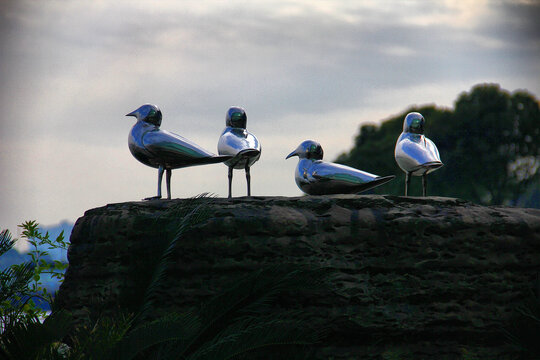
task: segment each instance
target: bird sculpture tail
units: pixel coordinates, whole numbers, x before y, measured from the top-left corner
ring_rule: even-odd
[[[367,183],[360,185],[355,193],[357,193],[365,191],[376,187],[384,184],[394,179],[396,175],[391,175],[389,176],[384,176],[378,177],[371,181]]]
[[[200,164],[208,164],[219,163],[224,162],[233,158],[233,156],[229,155],[217,155],[210,157],[202,159],[201,158]]]
[[[261,154],[260,150],[254,149],[246,149],[239,151],[226,165],[234,167],[235,167],[239,164],[247,161],[247,159],[255,158]]]
[[[254,157],[260,154],[260,150],[254,149],[244,149],[246,150],[239,151],[236,156],[244,157],[248,157],[249,158]]]

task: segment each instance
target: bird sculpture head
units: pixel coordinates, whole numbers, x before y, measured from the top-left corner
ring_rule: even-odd
[[[287,159],[293,156],[297,156],[301,159],[305,159],[322,160],[323,156],[323,150],[321,146],[318,142],[311,140],[306,140],[299,145],[294,151],[289,154],[286,158]]]
[[[416,112],[412,112],[408,114],[407,114],[404,120],[403,128],[403,132],[405,132],[417,134],[424,134],[424,125],[425,121],[424,118],[420,113]]]
[[[161,125],[162,115],[161,111],[158,106],[151,104],[145,104],[130,113],[126,114],[126,116],[133,116],[137,118],[137,120],[146,122],[147,123],[152,124],[158,127]]]
[[[237,128],[241,128],[245,129],[247,124],[247,117],[246,113],[244,109],[240,107],[230,107],[226,115],[226,126]]]

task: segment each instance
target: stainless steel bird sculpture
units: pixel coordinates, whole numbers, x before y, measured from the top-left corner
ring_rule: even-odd
[[[427,190],[427,175],[443,166],[436,146],[431,140],[424,136],[424,129],[425,119],[419,112],[411,112],[404,118],[403,131],[396,142],[395,151],[395,159],[398,165],[406,173],[405,188],[405,196],[407,196],[411,178],[411,176],[422,176],[423,196],[426,196]]]
[[[287,159],[293,156],[299,156],[299,162],[295,172],[295,181],[299,188],[304,192],[311,195],[339,194],[350,193],[359,193],[378,186],[390,181],[395,177],[394,175],[382,177],[344,165],[322,161],[323,155],[323,150],[321,146],[317,141],[307,140],[300,144],[297,148],[286,157]]]
[[[129,148],[133,156],[138,160],[144,164],[158,169],[158,183],[157,196],[147,198],[144,200],[158,199],[162,198],[161,187],[163,172],[166,171],[167,199],[171,198],[170,182],[173,169],[198,165],[217,163],[229,160],[233,156],[218,156],[201,148],[201,147],[179,135],[160,129],[162,118],[162,113],[156,105],[146,104],[125,115],[136,117],[137,121],[131,130],[128,139]]]
[[[257,138],[246,129],[247,121],[247,116],[244,109],[239,107],[232,107],[227,111],[226,118],[226,126],[219,139],[218,144],[218,154],[223,155],[232,156],[232,158],[223,163],[228,167],[228,197],[232,198],[232,187],[233,169],[245,169],[247,184],[247,196],[251,196],[251,184],[250,167],[260,158],[261,152],[261,146]]]

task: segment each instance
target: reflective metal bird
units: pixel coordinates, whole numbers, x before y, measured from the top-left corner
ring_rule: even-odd
[[[405,196],[408,196],[408,189],[410,184],[411,176],[422,176],[423,192],[423,196],[426,196],[427,190],[427,180],[425,176],[443,166],[436,146],[431,140],[424,136],[424,129],[425,119],[419,112],[411,112],[404,118],[403,131],[397,141],[395,148],[395,159],[398,165],[406,173],[405,190]]]
[[[146,200],[162,198],[161,191],[161,187],[163,172],[166,171],[167,198],[171,199],[170,182],[173,169],[198,165],[217,163],[225,161],[231,158],[231,156],[218,156],[201,148],[201,147],[179,135],[160,129],[162,118],[162,114],[160,110],[156,105],[150,104],[145,104],[125,116],[135,116],[138,120],[131,130],[128,139],[129,148],[133,156],[138,160],[144,164],[158,169],[158,183],[157,196],[144,199]]]
[[[245,110],[240,107],[230,107],[226,114],[226,126],[219,139],[218,146],[218,154],[223,155],[234,156],[223,163],[228,167],[228,197],[232,198],[232,187],[233,169],[245,169],[247,184],[247,196],[251,196],[251,184],[250,167],[260,158],[261,152],[261,146],[257,138],[246,129],[247,121],[247,116]]]
[[[299,162],[295,172],[295,181],[299,188],[304,192],[311,195],[339,194],[350,193],[359,193],[383,184],[393,179],[394,175],[382,177],[344,165],[322,161],[323,155],[323,150],[321,146],[317,141],[307,140],[300,144],[297,148],[286,157],[287,159],[293,156],[299,156]]]

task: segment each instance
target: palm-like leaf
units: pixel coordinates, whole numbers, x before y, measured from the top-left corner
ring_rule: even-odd
[[[325,287],[326,271],[297,267],[293,269],[284,266],[261,269],[237,282],[203,305],[198,310],[179,315],[161,318],[149,324],[141,326],[132,331],[120,342],[115,350],[115,359],[132,359],[138,354],[160,354],[160,359],[214,359],[236,358],[270,348],[281,350],[317,342],[324,332],[324,328],[310,328],[310,322],[303,315],[302,311],[283,311],[270,308],[277,297],[293,291]]]
[[[35,318],[19,322],[0,343],[0,356],[7,358],[31,358],[56,359],[62,357],[72,359],[189,359],[194,360],[256,358],[263,351],[266,360],[270,353],[263,350],[294,350],[281,358],[292,359],[293,355],[298,354],[298,346],[313,344],[320,339],[324,331],[321,327],[311,328],[311,322],[302,315],[302,310],[284,311],[275,305],[277,299],[293,292],[317,289],[326,286],[326,270],[315,270],[299,266],[292,267],[276,266],[260,269],[225,287],[224,291],[199,307],[182,314],[174,314],[147,322],[157,300],[156,294],[163,285],[176,243],[194,226],[207,217],[209,199],[204,194],[169,210],[164,216],[177,218],[181,221],[167,234],[172,234],[155,267],[138,313],[134,316],[118,314],[113,317],[101,317],[88,326],[80,328],[70,335],[70,349],[66,351],[67,345],[56,343],[69,327],[67,323],[61,323],[62,318],[50,318],[42,325]],[[56,332],[51,332],[48,327],[56,327]]]
[[[143,302],[134,321],[135,326],[141,321],[145,320],[153,307],[155,302],[155,294],[159,289],[162,284],[166,274],[166,271],[172,261],[172,255],[177,242],[188,230],[206,218],[208,214],[208,204],[212,198],[205,193],[192,198],[169,210],[167,215],[181,219],[174,232],[174,234],[163,252],[159,261],[155,268],[150,282],[146,289]]]
[[[118,313],[111,317],[101,317],[90,326],[85,326],[77,328],[74,334],[71,337],[72,348],[69,359],[98,359],[102,360],[113,359],[117,360],[113,355],[112,350],[116,344],[124,338],[131,328],[133,316],[122,313]]]
[[[538,341],[538,336],[540,333],[540,297],[532,289],[529,295],[525,297],[522,303],[515,308],[513,316],[510,323],[506,328],[503,328],[503,332],[512,345],[521,352],[524,358],[536,359],[540,358],[540,344]]]
[[[34,266],[29,262],[27,263],[20,264],[4,269],[0,274],[0,302],[12,299],[15,294],[24,293],[30,280],[34,274]]]
[[[311,345],[319,341],[324,333],[324,329],[308,329],[309,321],[303,317],[300,311],[272,313],[265,316],[249,317],[240,320],[225,329],[217,336],[187,358],[191,360],[200,360],[250,358],[261,351],[268,350],[274,351],[279,350],[282,356],[287,353],[287,360],[297,353],[297,347]]]
[[[10,232],[6,229],[7,230],[2,230],[0,233],[0,256],[8,251],[13,247],[14,243],[11,236]]]
[[[0,272],[0,304],[3,304],[0,308],[0,335],[18,321],[19,318],[24,316],[23,306],[28,299],[30,292],[28,285],[34,274],[34,265],[28,262],[9,267]],[[5,230],[0,233],[0,256],[11,249],[14,245],[14,241],[11,236],[9,230]]]
[[[53,345],[67,335],[71,327],[71,316],[65,312],[58,312],[48,317],[42,324],[36,317],[20,317],[18,322],[6,330],[0,337],[0,354],[2,359],[43,359],[45,356],[50,358],[54,352],[53,350],[58,347]]]
[[[113,358],[118,359],[127,360],[133,358],[147,349],[153,346],[165,343],[172,342],[182,345],[189,339],[193,338],[201,326],[198,316],[190,312],[183,314],[174,314],[160,318],[149,323],[144,324],[133,330],[119,342],[113,351],[114,355]],[[166,353],[166,348],[161,351]]]
[[[327,272],[323,269],[312,269],[298,265],[293,268],[283,265],[279,266],[273,266],[256,271],[214,298],[202,306],[199,312],[203,326],[199,332],[182,354],[189,355],[197,349],[214,338],[237,320],[250,319],[260,319],[259,325],[264,329],[264,315],[269,313],[269,306],[278,295],[286,293],[310,289],[319,289],[325,282]],[[281,339],[286,342],[287,335]]]

